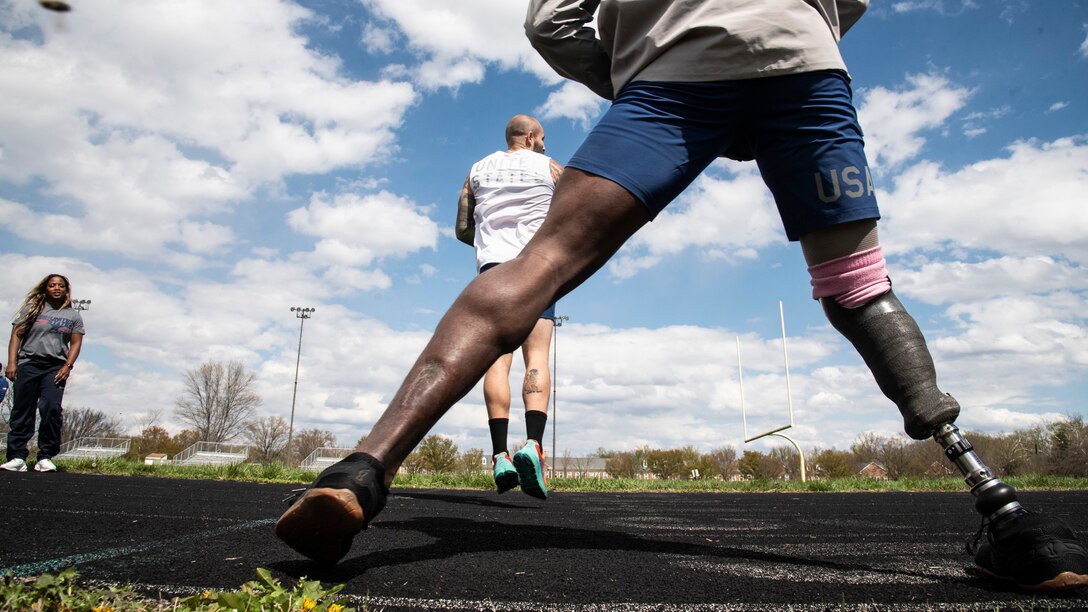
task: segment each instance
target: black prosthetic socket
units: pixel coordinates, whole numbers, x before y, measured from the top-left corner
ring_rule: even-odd
[[[375,458],[365,453],[355,452],[322,471],[311,486],[313,488],[349,489],[353,492],[362,508],[365,522],[363,529],[366,529],[370,522],[384,507],[389,490],[385,485],[385,469],[383,464]]]
[[[1024,511],[1017,498],[1015,490],[992,474],[991,470],[979,459],[972,446],[953,424],[947,423],[938,427],[932,438],[941,445],[945,455],[960,470],[976,499],[975,510],[993,522],[1005,517],[1020,514]]]
[[[820,299],[826,315],[833,327],[851,342],[872,372],[881,391],[896,404],[904,419],[904,430],[911,437],[920,441],[931,437],[940,425],[953,422],[959,416],[959,406],[955,399],[939,390],[936,383],[936,372],[932,359],[919,327],[891,290],[860,307],[849,310],[830,298]]]

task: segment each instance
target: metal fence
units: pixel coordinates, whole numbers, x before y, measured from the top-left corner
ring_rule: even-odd
[[[301,462],[299,467],[305,469],[311,469],[319,471],[339,461],[354,451],[354,448],[330,447],[324,447],[316,449]]]
[[[197,442],[176,455],[169,463],[177,465],[230,465],[243,462],[248,458],[250,446],[246,445],[210,442]]]
[[[129,451],[131,440],[130,438],[82,437],[63,443],[56,459],[105,458],[123,456]]]

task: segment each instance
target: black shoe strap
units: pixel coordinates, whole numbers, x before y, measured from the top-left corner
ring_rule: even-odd
[[[321,472],[310,488],[350,489],[355,495],[363,510],[365,530],[370,522],[385,506],[388,489],[385,484],[385,467],[381,462],[366,453],[357,452],[349,455],[337,463],[327,468]]]

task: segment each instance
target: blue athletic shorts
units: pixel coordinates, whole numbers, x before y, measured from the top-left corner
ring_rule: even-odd
[[[539,318],[551,320],[554,324],[556,320],[556,306],[557,302],[552,302],[540,316]],[[501,262],[497,263],[488,263],[481,266],[479,274],[481,274],[486,271],[499,265]]]
[[[633,82],[626,85],[567,165],[612,180],[640,199],[654,218],[719,156],[754,159],[775,200],[789,240],[795,241],[809,232],[837,224],[880,217],[847,74],[837,69],[800,74],[721,82]]]

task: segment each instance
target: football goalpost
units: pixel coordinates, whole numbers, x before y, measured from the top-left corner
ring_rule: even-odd
[[[743,430],[745,444],[768,436],[778,436],[790,442],[797,451],[800,459],[800,473],[802,482],[806,482],[806,467],[804,455],[799,445],[791,438],[782,432],[790,428],[794,425],[791,387],[789,375],[788,356],[783,305],[779,300],[779,306],[781,326],[783,355],[785,368],[786,387],[788,414],[788,423],[753,436],[748,435],[744,394],[742,365],[741,361],[740,338],[736,336],[736,344],[738,367],[738,380],[740,388],[740,394]]]

